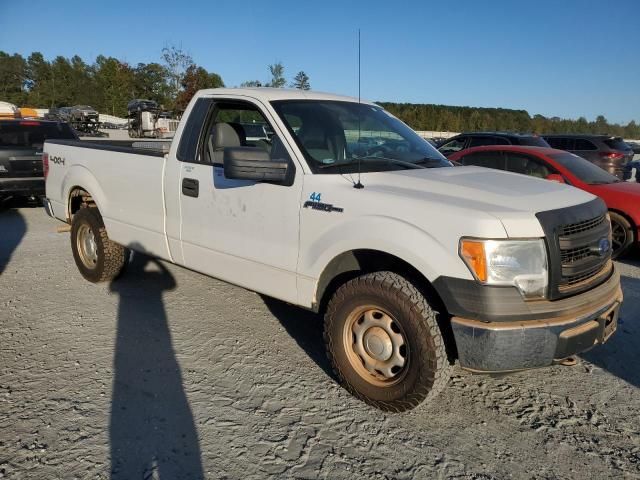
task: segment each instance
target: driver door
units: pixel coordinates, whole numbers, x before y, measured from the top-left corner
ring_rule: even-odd
[[[246,100],[214,99],[194,159],[180,166],[180,235],[184,266],[261,293],[292,302],[297,301],[296,274],[298,251],[300,200],[303,179],[299,168],[295,175],[291,186],[225,178],[224,172],[224,148],[243,146],[266,149],[281,159],[285,156],[293,165],[291,149],[281,142],[277,127],[257,104]],[[265,132],[275,132],[271,137],[246,134],[255,131],[258,123]]]

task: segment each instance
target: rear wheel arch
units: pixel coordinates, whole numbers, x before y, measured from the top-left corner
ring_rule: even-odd
[[[67,221],[70,223],[74,215],[83,207],[97,207],[96,203],[91,194],[88,190],[80,186],[73,186],[69,192],[67,204]]]

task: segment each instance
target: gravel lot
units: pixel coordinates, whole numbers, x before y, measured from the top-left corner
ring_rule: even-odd
[[[610,343],[583,356],[576,367],[556,367],[500,377],[474,376],[457,369],[447,389],[435,401],[407,414],[384,414],[357,401],[336,384],[328,370],[321,339],[321,321],[317,316],[184,269],[137,255],[123,278],[111,284],[93,285],[80,278],[71,255],[68,234],[54,233],[59,223],[47,218],[41,208],[6,208],[0,212],[0,478],[66,479],[289,478],[567,479],[640,478],[640,328],[639,324],[640,264],[637,256],[621,264],[625,297],[620,328]]]

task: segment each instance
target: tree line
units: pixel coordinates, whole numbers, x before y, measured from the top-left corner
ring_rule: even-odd
[[[22,107],[49,108],[81,104],[90,105],[101,112],[125,117],[127,103],[134,98],[153,99],[167,110],[180,113],[199,89],[221,87],[225,85],[220,75],[197,65],[189,54],[174,46],[163,48],[157,62],[129,64],[116,58],[99,55],[93,63],[88,63],[76,55],[70,58],[59,56],[49,61],[39,52],[34,52],[27,57],[0,51],[0,101],[7,101]],[[581,117],[576,120],[530,114],[524,110],[497,108],[480,108],[425,104],[378,102],[385,108],[416,130],[439,131],[511,131],[545,133],[597,133],[619,135],[628,138],[640,138],[640,126],[634,120],[625,125],[610,123],[601,114],[593,122]],[[266,86],[280,88],[288,86],[306,90],[311,88],[310,77],[301,70],[287,83],[283,62],[277,62],[268,66],[269,79],[243,82],[241,86]]]
[[[173,45],[163,49],[158,62],[140,63],[134,66],[116,58],[99,55],[93,63],[88,63],[76,55],[70,58],[58,56],[51,60],[46,60],[41,52],[34,52],[25,58],[21,55],[0,51],[0,101],[7,101],[21,107],[44,108],[78,105],[89,105],[101,112],[123,117],[127,112],[127,102],[138,97],[156,101],[166,110],[178,113],[184,110],[195,93],[200,89],[226,86],[221,76],[196,64],[190,55]],[[264,82],[254,81],[259,86],[285,87],[286,83],[283,64],[279,62],[268,67],[272,79]],[[290,86],[305,89],[310,89],[309,77],[303,72],[299,72]]]
[[[605,134],[621,136],[627,138],[640,138],[640,126],[633,120],[626,125],[622,125],[608,122],[604,116],[600,115],[592,122],[581,116],[578,120],[555,117],[548,117],[538,114],[532,116],[525,110],[521,110],[498,108],[480,108],[461,106],[452,106],[428,104],[377,102],[383,107],[416,130],[427,131],[449,131],[453,132],[476,131],[503,131],[528,132],[541,134],[562,133]]]

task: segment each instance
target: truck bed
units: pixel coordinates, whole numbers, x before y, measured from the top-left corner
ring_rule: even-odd
[[[54,144],[91,149],[125,153],[132,153],[142,155],[157,156],[161,157],[168,152],[172,141],[119,140],[97,139],[95,140],[47,140],[47,144]]]

